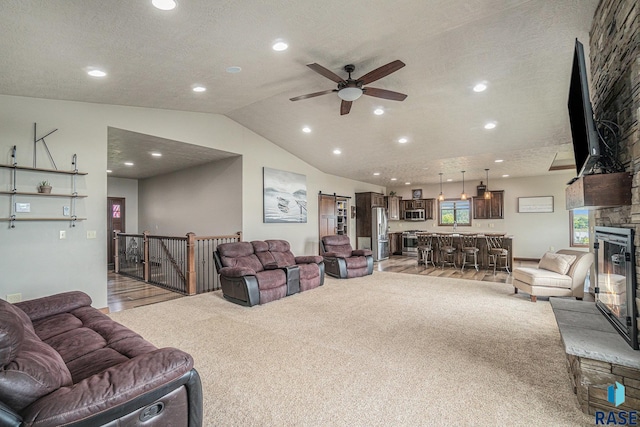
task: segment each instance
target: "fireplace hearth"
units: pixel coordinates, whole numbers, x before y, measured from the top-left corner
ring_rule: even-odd
[[[636,297],[636,284],[634,242],[634,229],[607,227],[596,227],[594,247],[596,260],[596,306],[601,312],[633,349],[638,350],[638,335]]]

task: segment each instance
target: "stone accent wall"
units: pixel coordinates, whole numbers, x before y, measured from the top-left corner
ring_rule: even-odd
[[[640,285],[640,52],[640,3],[636,0],[601,0],[596,10],[590,32],[591,96],[595,117],[599,120],[606,120],[614,122],[620,126],[619,147],[619,161],[625,166],[625,170],[633,174],[632,189],[632,206],[598,209],[595,213],[596,225],[629,228],[635,229],[636,281]]]
[[[613,412],[637,410],[640,406],[640,370],[610,363],[567,354],[568,368],[579,404],[583,412],[592,415],[597,411]],[[607,400],[608,386],[614,384],[618,382],[625,385],[625,402],[617,408]]]
[[[568,355],[568,367],[582,411],[593,415],[597,410],[606,411],[637,410],[640,406],[640,370],[591,359]],[[607,401],[607,387],[617,381],[625,386],[626,402],[617,408]]]

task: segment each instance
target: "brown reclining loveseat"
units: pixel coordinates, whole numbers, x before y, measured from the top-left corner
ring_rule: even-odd
[[[225,298],[230,301],[241,305],[250,306],[262,304],[282,298],[286,296],[318,287],[324,283],[324,264],[321,256],[294,256],[287,241],[283,240],[267,240],[265,241],[237,242],[220,244],[214,254],[217,269],[220,276],[220,284]]]
[[[92,307],[90,297],[83,292],[69,292],[13,304],[0,299],[0,425],[5,426],[150,426],[202,426],[202,395],[201,382],[190,355],[174,348],[157,348],[137,334]]]

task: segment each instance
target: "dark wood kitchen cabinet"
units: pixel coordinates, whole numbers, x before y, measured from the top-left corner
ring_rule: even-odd
[[[396,221],[401,219],[401,208],[400,210],[401,197],[395,196],[385,196],[386,205],[388,217],[388,220],[396,220]]]
[[[491,199],[485,199],[482,197],[473,197],[473,219],[504,219],[504,190],[499,190],[497,191],[491,191]]]
[[[425,219],[433,219],[434,205],[434,199],[413,199],[411,200],[403,200],[401,203],[402,209],[401,216],[404,220],[404,212],[407,210],[425,209]]]
[[[384,196],[383,194],[375,193],[370,193],[371,195],[371,207],[385,207],[385,201]]]
[[[401,255],[402,253],[402,233],[398,232],[394,232],[396,233],[390,233],[389,235],[390,247],[390,254],[394,255]]]

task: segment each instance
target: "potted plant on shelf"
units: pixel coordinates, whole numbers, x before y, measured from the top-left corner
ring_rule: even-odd
[[[49,181],[44,180],[39,183],[38,190],[39,193],[43,193],[47,194],[51,193],[52,186],[51,185],[49,182]]]

